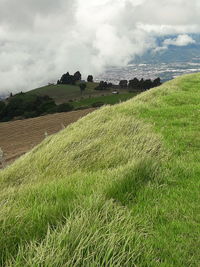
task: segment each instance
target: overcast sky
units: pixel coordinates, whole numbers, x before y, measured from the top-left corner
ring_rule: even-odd
[[[190,36],[191,33],[199,33],[200,29],[200,0],[55,0],[0,0],[0,94],[7,92],[26,91],[30,89],[47,83],[53,81],[61,76],[61,74],[67,71],[74,72],[79,69],[83,74],[96,74],[102,71],[107,66],[111,65],[120,66],[125,65],[136,55],[140,55],[148,49],[160,50],[161,49],[168,49],[169,45],[185,46],[195,42]],[[155,38],[161,35],[167,36],[166,39],[161,47],[156,47]],[[177,38],[171,38],[167,37],[170,34],[176,34]]]

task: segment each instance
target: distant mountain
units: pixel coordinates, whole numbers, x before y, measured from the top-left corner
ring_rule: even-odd
[[[167,50],[162,50],[155,52],[151,50],[147,51],[143,56],[139,56],[134,59],[131,63],[139,63],[137,64],[144,63],[155,64],[162,63],[183,62],[200,62],[200,35],[192,34],[194,35],[190,35],[196,42],[196,43],[185,46],[180,46],[170,45]],[[173,39],[177,37],[177,35],[171,36],[172,35],[169,36],[161,37],[157,39],[157,47],[162,47],[163,41],[166,39]]]

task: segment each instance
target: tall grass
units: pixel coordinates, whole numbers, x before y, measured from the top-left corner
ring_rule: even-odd
[[[198,266],[200,262],[199,229],[200,224],[199,209],[200,141],[199,137],[200,83],[200,74],[180,77],[124,103],[110,107],[105,107],[91,114],[65,129],[57,135],[48,137],[37,147],[0,173],[1,188],[0,203],[0,252],[2,266],[191,266]]]
[[[4,152],[3,151],[0,146],[0,164],[3,168],[5,165]]]

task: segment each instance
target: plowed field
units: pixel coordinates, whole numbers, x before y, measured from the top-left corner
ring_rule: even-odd
[[[30,119],[13,121],[12,122],[0,123],[0,147],[4,153],[5,164],[11,163],[14,160],[30,150],[44,139],[46,134],[50,135],[55,133],[63,129],[63,125],[65,127],[91,112],[95,109],[89,109],[64,113],[60,113],[39,117]],[[0,168],[2,167],[0,162]]]

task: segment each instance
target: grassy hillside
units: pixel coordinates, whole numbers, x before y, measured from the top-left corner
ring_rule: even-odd
[[[200,260],[200,178],[200,134],[200,74],[181,77],[142,94],[124,103],[110,107],[105,107],[87,116],[56,135],[48,138],[31,152],[22,157],[11,166],[0,173],[1,194],[0,247],[1,261],[4,266],[142,266],[199,266]]]
[[[111,92],[105,91],[98,91],[94,90],[95,86],[96,88],[98,84],[96,83],[87,83],[87,87],[82,96],[80,90],[79,86],[67,85],[49,85],[39,88],[29,91],[28,94],[47,95],[54,99],[57,103],[61,103],[66,102],[70,100],[78,100],[82,97],[84,98],[99,96],[106,93],[109,94],[111,94]]]
[[[119,92],[120,90],[120,95],[112,95],[112,91],[115,89],[97,91],[99,90],[94,90],[98,85],[98,83],[93,83],[87,82],[87,86],[85,91],[84,91],[82,95],[81,94],[79,86],[67,85],[48,85],[40,88],[34,89],[26,93],[29,95],[35,94],[38,95],[47,95],[55,100],[57,104],[68,102],[70,100],[71,100],[75,101],[74,106],[76,107],[89,106],[93,103],[102,101],[103,102],[109,104],[114,104],[118,102],[119,98],[123,98],[123,101],[129,99],[134,96],[134,93],[128,93],[128,90],[124,89],[118,89]]]
[[[121,94],[111,95],[95,97],[84,99],[71,103],[74,107],[75,108],[86,107],[90,107],[94,104],[97,103],[101,103],[105,105],[113,105],[118,103],[123,102],[132,98],[137,95],[135,94],[137,93],[127,93],[125,94]]]

